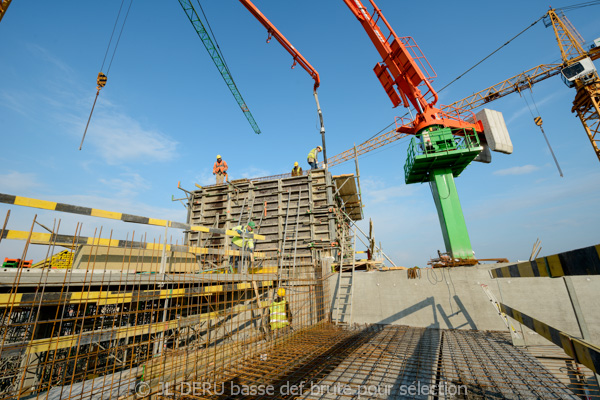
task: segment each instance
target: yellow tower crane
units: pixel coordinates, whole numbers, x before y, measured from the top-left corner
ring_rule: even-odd
[[[485,104],[514,92],[519,92],[525,89],[529,89],[536,83],[559,74],[567,86],[576,88],[577,92],[571,111],[577,114],[581,121],[585,131],[600,162],[600,79],[592,61],[600,58],[600,45],[598,39],[594,42],[593,47],[586,51],[583,46],[583,39],[563,13],[551,8],[545,16],[545,23],[547,27],[552,26],[561,53],[562,63],[552,64],[542,64],[467,97],[448,106],[475,109]]]
[[[6,12],[6,11],[12,0],[0,0],[0,22]]]

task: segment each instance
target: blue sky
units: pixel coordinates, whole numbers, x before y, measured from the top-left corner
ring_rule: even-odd
[[[186,209],[170,195],[180,196],[176,182],[191,190],[195,184],[214,183],[211,168],[217,153],[229,163],[231,179],[287,173],[296,160],[305,168],[307,151],[321,143],[311,78],[299,67],[290,70],[292,59],[276,41],[266,44],[267,32],[238,1],[203,1],[203,6],[238,87],[263,133],[254,134],[177,1],[138,0],[134,3],[106,84],[100,95],[82,151],[77,150],[95,94],[95,84],[120,2],[13,2],[0,25],[2,39],[0,93],[0,123],[2,139],[0,192],[184,222]],[[513,155],[494,153],[492,164],[473,164],[456,180],[473,247],[479,258],[503,257],[526,260],[537,237],[541,238],[544,255],[599,243],[600,166],[578,119],[570,111],[575,92],[555,77],[535,85],[532,92],[548,135],[566,177],[560,178],[539,129],[535,126],[523,98],[514,93],[488,106],[503,113],[515,148]],[[319,95],[326,125],[328,155],[336,154],[366,140],[406,112],[392,105],[372,70],[380,58],[361,26],[342,1],[255,1],[257,5],[319,72],[322,82]],[[438,75],[433,87],[439,89],[543,15],[548,3],[540,1],[481,2],[477,1],[419,3],[379,0],[378,4],[398,35],[414,37]],[[376,238],[397,265],[423,265],[444,245],[432,197],[428,185],[404,185],[403,170],[408,140],[399,141],[359,158],[365,216],[374,220]],[[539,64],[557,62],[560,55],[552,31],[539,23],[484,63],[439,94],[441,104],[448,104]],[[2,222],[8,209],[12,210],[9,229],[28,230],[34,214],[47,227],[61,217],[61,233],[74,233],[76,220],[84,223],[83,234],[93,235],[96,228],[103,227],[103,237],[112,228],[114,238],[139,237],[144,231],[156,239],[164,230],[92,218],[13,207],[0,204]],[[566,15],[588,43],[599,36],[600,5],[572,11]],[[0,244],[0,257],[19,257],[23,244],[4,241]],[[353,162],[331,168],[334,174],[354,172]],[[35,248],[29,257],[38,260],[46,252]],[[180,233],[172,231],[173,241],[182,239]],[[555,7],[578,3],[565,1]]]

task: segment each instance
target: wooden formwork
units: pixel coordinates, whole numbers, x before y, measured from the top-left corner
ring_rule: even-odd
[[[317,251],[320,257],[339,257],[340,236],[348,233],[348,222],[340,210],[344,206],[342,197],[333,195],[337,192],[336,184],[339,180],[333,179],[326,170],[313,170],[309,175],[262,181],[241,180],[203,188],[193,193],[188,222],[191,226],[200,225],[228,229],[254,221],[257,225],[257,232],[267,238],[256,242],[255,250],[267,255],[261,265],[265,272],[275,272],[279,266],[285,273],[289,273],[292,268],[298,273],[315,270]],[[188,245],[220,249],[231,249],[231,238],[199,232],[189,232]],[[227,257],[210,255],[202,258],[215,266],[224,267],[229,261]],[[357,187],[353,184],[344,188],[345,192]],[[353,175],[345,176],[353,181]]]

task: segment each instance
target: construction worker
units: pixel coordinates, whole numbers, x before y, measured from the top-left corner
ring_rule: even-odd
[[[269,308],[270,314],[270,326],[273,331],[283,328],[289,325],[288,314],[288,306],[286,301],[284,297],[285,295],[285,289],[280,287],[277,291],[277,295],[272,303]]]
[[[245,237],[248,232],[252,234],[256,225],[253,221],[249,221],[246,226],[239,225],[231,229],[236,232],[241,236],[236,236],[232,238],[232,244],[242,249],[242,255],[235,262],[238,273],[245,273],[247,269],[247,264],[244,263],[244,259],[248,259],[248,262],[250,257],[246,256],[243,251],[247,249],[250,253],[254,253],[254,242],[252,238],[247,238]],[[239,267],[239,260],[242,260],[242,265],[241,270]]]
[[[309,153],[307,157],[307,160],[310,166],[311,166],[311,170],[319,168],[318,167],[318,153],[322,151],[322,147],[320,146],[315,147],[317,148],[312,149]]]
[[[303,175],[303,171],[301,167],[299,167],[298,162],[295,162],[291,173],[292,177],[298,176],[302,176]]]
[[[217,155],[217,160],[214,164],[213,169],[213,175],[216,175],[216,183],[218,184],[222,184],[224,179],[227,175],[228,166],[226,162],[225,161],[221,159],[221,155]]]

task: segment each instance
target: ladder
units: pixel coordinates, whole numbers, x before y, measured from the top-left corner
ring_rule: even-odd
[[[350,228],[348,237],[342,237],[341,244],[341,253],[339,265],[338,279],[337,283],[336,310],[333,320],[338,325],[352,325],[353,288],[355,268],[355,251],[356,237]],[[344,250],[352,256],[352,263],[350,267],[344,267]],[[350,248],[346,250],[346,244],[349,244],[352,243]]]
[[[502,310],[499,303],[494,295],[486,284],[481,284],[482,289],[487,296],[490,302],[493,306],[495,310],[502,319],[507,328],[511,334],[512,339],[514,345],[521,345],[523,339],[512,324],[505,313]]]
[[[288,192],[288,197],[285,217],[285,221],[283,229],[283,237],[280,252],[279,280],[282,276],[284,267],[286,270],[286,278],[296,278],[296,259],[299,234],[300,220],[300,208],[301,204],[302,188],[298,189],[298,198],[296,203],[295,222],[288,221],[295,216],[290,214],[291,195],[292,193],[290,189]]]

